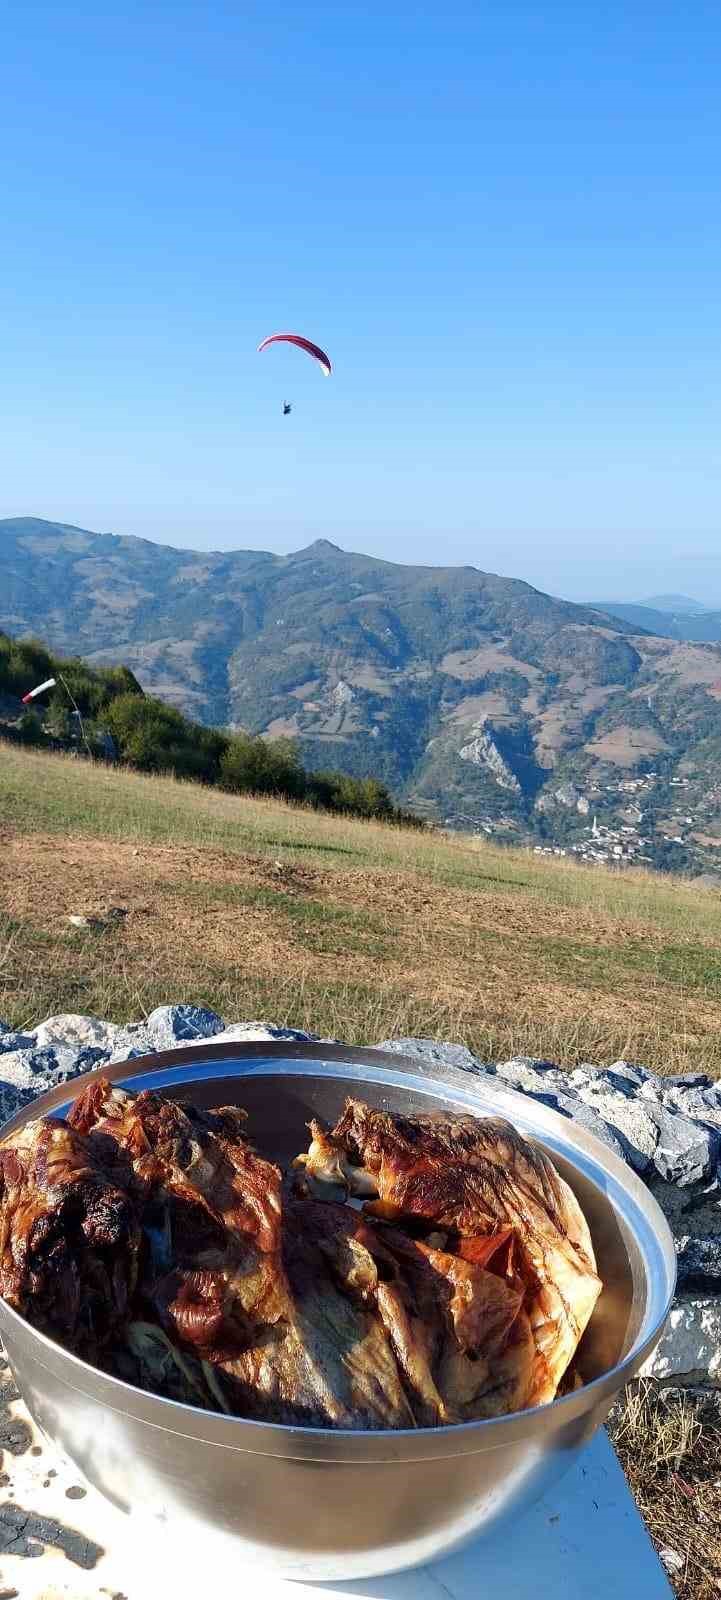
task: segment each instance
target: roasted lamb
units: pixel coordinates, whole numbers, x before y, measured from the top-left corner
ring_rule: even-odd
[[[325,1183],[336,1197],[340,1191],[366,1197],[365,1214],[404,1229],[424,1230],[427,1248],[433,1241],[456,1257],[502,1272],[506,1283],[520,1290],[534,1345],[533,1374],[525,1404],[532,1405],[553,1399],[574,1356],[601,1289],[589,1229],[575,1196],[546,1155],[503,1120],[442,1116],[406,1117],[379,1111],[352,1099],[330,1135],[315,1124],[304,1168],[318,1194]]]
[[[9,1144],[0,1145],[0,1294],[14,1308],[44,1332],[91,1361],[99,1362],[126,1325],[136,1288],[141,1234],[137,1209],[129,1191],[129,1168],[114,1149],[98,1151],[91,1141],[61,1121],[29,1122]]]
[[[85,1358],[135,1384],[187,1403],[266,1421],[350,1429],[390,1429],[455,1423],[505,1414],[553,1398],[567,1373],[600,1289],[589,1231],[574,1196],[546,1156],[502,1121],[392,1116],[351,1099],[332,1133],[312,1123],[310,1148],[285,1175],[247,1142],[245,1113],[235,1107],[205,1112],[145,1091],[135,1096],[100,1079],[88,1085],[66,1120],[38,1120],[0,1146],[0,1293],[33,1324]]]

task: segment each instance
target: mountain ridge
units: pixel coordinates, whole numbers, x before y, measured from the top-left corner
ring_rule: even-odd
[[[59,652],[79,653],[93,664],[124,662],[147,689],[200,721],[296,738],[306,765],[339,767],[357,777],[376,776],[405,804],[434,820],[537,840],[545,847],[589,848],[593,813],[614,836],[609,848],[677,865],[714,862],[717,846],[690,839],[694,830],[721,842],[721,797],[715,793],[715,764],[721,752],[721,650],[713,644],[680,642],[596,607],[560,600],[524,582],[468,566],[407,566],[349,551],[323,538],[283,557],[267,551],[196,552],[35,518],[0,521],[0,628],[15,635],[38,633]],[[623,822],[625,783],[642,782],[649,827]],[[674,822],[674,784],[698,784],[693,826]]]

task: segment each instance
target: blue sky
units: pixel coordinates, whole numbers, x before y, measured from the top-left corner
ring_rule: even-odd
[[[367,4],[239,3],[15,4],[4,7],[0,150],[2,197],[0,400],[0,515],[34,514],[192,547],[296,549],[317,536],[398,560],[469,563],[519,576],[570,597],[635,597],[673,587],[721,603],[721,318],[721,12],[716,2],[609,0],[607,4]],[[323,342],[337,368],[328,382],[294,349],[254,353],[262,335],[288,326]]]

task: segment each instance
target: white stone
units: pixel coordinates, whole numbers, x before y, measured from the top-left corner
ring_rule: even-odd
[[[76,1014],[60,1014],[47,1018],[34,1030],[36,1047],[41,1048],[47,1045],[57,1045],[70,1049],[80,1050],[90,1046],[110,1052],[120,1031],[118,1026],[95,1017]]]
[[[250,1022],[230,1025],[207,1042],[217,1044],[263,1041],[315,1042],[318,1036],[290,1028],[278,1027],[260,1022]]]
[[[659,1136],[658,1128],[647,1108],[638,1097],[632,1098],[621,1092],[595,1092],[592,1079],[587,1085],[579,1084],[576,1089],[579,1098],[601,1117],[618,1135],[631,1165],[641,1174],[647,1170],[653,1159]]]
[[[441,1072],[448,1067],[455,1069],[468,1071],[475,1074],[494,1073],[496,1069],[485,1067],[463,1044],[449,1043],[427,1038],[410,1038],[405,1036],[375,1042],[373,1048],[397,1054],[418,1058],[430,1074]]]
[[[209,1008],[191,1003],[159,1006],[146,1018],[144,1027],[156,1052],[172,1049],[185,1043],[192,1043],[218,1035],[224,1029],[224,1021],[218,1014]]]
[[[509,1087],[516,1088],[530,1095],[547,1095],[557,1090],[567,1091],[568,1085],[566,1074],[560,1069],[547,1062],[533,1058],[518,1057],[496,1065],[496,1074]]]
[[[659,1344],[640,1371],[643,1376],[652,1376],[660,1379],[681,1378],[702,1382],[721,1383],[721,1299],[709,1296],[679,1300],[672,1308],[665,1331]]]

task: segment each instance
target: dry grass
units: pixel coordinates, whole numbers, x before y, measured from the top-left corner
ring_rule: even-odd
[[[55,1010],[81,1010],[126,1021],[180,995],[206,1002],[233,1020],[259,1015],[358,1043],[408,1033],[463,1040],[485,1060],[524,1052],[573,1064],[629,1057],[664,1071],[721,1070],[721,902],[714,893],[645,873],[618,873],[498,847],[321,815],[268,800],[247,799],[4,746],[0,752],[0,1013],[21,1026]],[[124,923],[98,936],[68,927],[70,913],[101,911],[111,903],[129,909]]]
[[[647,1380],[630,1390],[609,1425],[611,1436],[636,1500],[658,1549],[671,1549],[682,1559],[683,1567],[669,1576],[680,1600],[717,1600],[721,1589],[721,1432],[717,1415],[710,1415],[704,1402],[681,1395],[667,1401],[660,1397],[654,1384]]]

